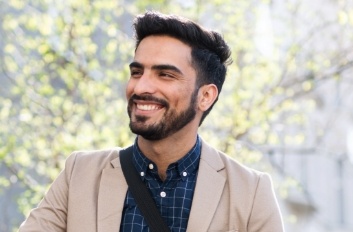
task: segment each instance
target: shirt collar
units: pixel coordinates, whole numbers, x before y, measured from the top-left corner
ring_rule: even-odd
[[[188,153],[175,163],[170,164],[167,170],[177,167],[177,170],[181,178],[184,180],[191,174],[196,173],[198,169],[201,152],[201,142],[199,136],[197,136],[196,142],[192,149]],[[153,162],[146,157],[139,148],[137,143],[138,139],[136,137],[133,147],[133,162],[135,167],[140,174],[144,180],[144,176],[148,169],[150,164],[157,166]]]

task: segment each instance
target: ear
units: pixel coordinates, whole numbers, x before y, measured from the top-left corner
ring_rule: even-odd
[[[204,112],[205,111],[213,104],[216,99],[218,95],[218,88],[213,84],[208,84],[200,87],[198,93],[198,109]]]

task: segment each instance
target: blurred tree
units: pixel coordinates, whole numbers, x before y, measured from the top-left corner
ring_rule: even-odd
[[[16,198],[19,211],[25,215],[39,202],[48,186],[63,167],[64,160],[75,149],[96,149],[115,146],[125,146],[131,143],[134,137],[129,131],[124,88],[129,75],[127,64],[131,61],[134,50],[131,25],[134,15],[149,9],[185,16],[223,33],[233,51],[233,62],[219,101],[201,129],[201,135],[217,147],[247,164],[257,163],[262,157],[258,145],[271,144],[301,145],[305,140],[304,130],[297,130],[293,133],[278,133],[285,128],[306,124],[305,112],[315,107],[315,100],[304,96],[328,79],[341,80],[346,71],[352,69],[353,58],[352,51],[346,48],[352,47],[352,9],[348,10],[343,0],[338,3],[329,2],[331,15],[327,15],[320,6],[312,6],[310,11],[299,1],[242,0],[238,1],[222,0],[204,1],[200,0],[186,1],[179,0],[119,1],[102,0],[34,1],[9,0],[0,2],[0,136],[0,170],[4,173],[0,178],[0,194],[7,195],[20,186]],[[14,229],[23,218],[17,218],[5,225],[1,225],[0,230],[7,231]]]
[[[17,201],[19,211],[25,214],[38,203],[46,189],[62,168],[65,157],[75,149],[90,149],[108,146],[123,146],[128,144],[131,140],[125,115],[124,84],[129,76],[126,65],[131,59],[133,52],[133,42],[123,29],[121,22],[124,11],[121,3],[110,1],[97,1],[90,4],[86,1],[69,1],[64,4],[60,2],[35,1],[25,2],[16,0],[1,3],[2,19],[1,36],[2,40],[1,59],[1,79],[5,78],[11,82],[1,90],[6,93],[0,101],[1,108],[0,155],[2,166],[6,168],[8,175],[2,176],[0,182],[5,190],[15,183],[9,182],[9,176],[23,187]]]

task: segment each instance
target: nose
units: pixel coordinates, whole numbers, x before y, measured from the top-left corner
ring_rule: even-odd
[[[132,83],[133,87],[133,91],[136,95],[149,94],[153,94],[156,90],[156,84],[154,79],[153,81],[153,78],[151,74],[145,72],[145,73],[138,78],[131,80],[130,81],[134,82]]]

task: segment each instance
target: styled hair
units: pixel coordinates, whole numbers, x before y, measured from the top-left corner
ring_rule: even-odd
[[[158,12],[153,12],[149,11],[142,15],[138,15],[135,19],[133,25],[135,30],[136,48],[145,37],[153,35],[166,35],[177,39],[190,46],[191,50],[192,64],[196,71],[197,75],[196,87],[197,89],[206,84],[215,84],[218,90],[218,95],[221,91],[225,78],[227,70],[227,66],[231,63],[231,51],[221,35],[214,31],[205,29],[196,23],[188,19],[173,15],[165,15]],[[216,100],[207,111],[205,111],[201,118],[200,125],[211,110],[218,99],[217,95]]]

